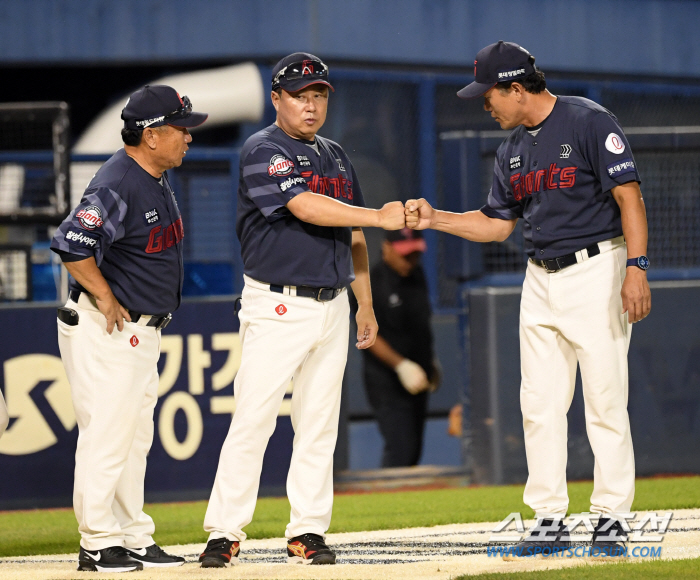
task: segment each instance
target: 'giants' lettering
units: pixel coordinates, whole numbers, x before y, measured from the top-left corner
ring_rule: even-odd
[[[349,200],[353,200],[352,182],[346,179],[341,173],[335,178],[323,177],[316,175],[311,171],[302,171],[301,176],[305,178],[309,187],[312,192],[330,197],[337,198],[343,197]]]
[[[518,202],[526,195],[531,195],[542,190],[564,189],[572,188],[575,184],[577,167],[573,167],[557,168],[556,163],[552,163],[549,168],[530,172],[526,174],[515,174],[510,177],[510,183],[515,198]]]
[[[148,244],[145,250],[148,253],[157,253],[169,248],[178,243],[184,238],[184,229],[181,217],[176,222],[166,227],[161,234],[162,225],[159,225],[150,230]]]

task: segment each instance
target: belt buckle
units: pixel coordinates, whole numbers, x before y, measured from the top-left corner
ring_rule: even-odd
[[[550,268],[549,263],[551,261],[557,262],[556,263],[558,267],[559,265],[557,259],[553,259],[553,260],[543,260],[544,267],[546,272],[549,273],[554,273],[558,271],[558,269],[554,269]]]
[[[156,330],[161,330],[167,327],[170,322],[171,322],[172,318],[172,314],[170,312],[168,315],[164,316],[156,327]]]

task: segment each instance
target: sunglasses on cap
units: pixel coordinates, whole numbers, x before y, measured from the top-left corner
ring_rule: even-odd
[[[182,106],[178,109],[166,115],[165,116],[165,120],[170,119],[176,116],[182,116],[189,115],[192,111],[193,106],[190,100],[187,96],[181,96]]]
[[[292,63],[281,69],[275,76],[272,81],[272,89],[274,90],[280,87],[281,81],[292,81],[302,79],[316,79],[328,82],[328,67],[322,62],[318,60],[304,60],[298,62]]]

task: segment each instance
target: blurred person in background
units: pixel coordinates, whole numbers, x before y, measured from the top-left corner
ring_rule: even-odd
[[[382,467],[399,467],[416,465],[420,461],[429,394],[438,384],[439,371],[435,359],[430,319],[431,311],[427,285],[420,257],[427,247],[420,231],[405,229],[387,232],[382,245],[382,261],[371,270],[372,298],[379,327],[379,331],[375,344],[363,352],[365,387],[368,399],[376,417],[384,442]]]
[[[9,424],[9,416],[8,412],[2,392],[0,390],[0,438]]]

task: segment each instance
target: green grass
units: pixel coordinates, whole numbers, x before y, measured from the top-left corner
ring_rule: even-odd
[[[645,580],[664,579],[695,579],[700,578],[700,559],[687,559],[685,560],[675,560],[653,561],[637,563],[615,563],[598,565],[584,566],[554,570],[508,573],[492,573],[479,575],[477,580],[513,580],[517,579],[530,580],[594,580],[615,578],[613,580],[636,580],[641,578]],[[475,577],[464,575],[455,580],[468,580]]]
[[[532,517],[532,513],[522,502],[523,486],[503,486],[499,487],[479,487],[426,491],[340,495],[335,498],[333,520],[329,532],[343,532],[428,526],[453,523],[499,521],[511,512],[518,511],[525,517]],[[73,511],[65,510],[43,510],[0,513],[0,556],[11,556],[73,552],[77,551],[79,538]],[[207,502],[151,504],[145,508],[156,523],[155,540],[162,545],[206,542],[206,533],[201,529]],[[634,509],[639,511],[690,508],[700,507],[700,476],[638,480]],[[289,504],[285,498],[264,498],[258,501],[253,521],[246,529],[250,538],[282,537],[289,515]],[[592,482],[577,482],[569,484],[570,512],[588,511]]]

